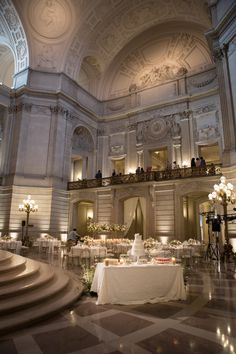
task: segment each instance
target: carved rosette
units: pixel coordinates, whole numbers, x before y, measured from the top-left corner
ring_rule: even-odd
[[[168,129],[168,127],[164,119],[160,118],[156,119],[156,118],[152,120],[151,120],[147,130],[147,133],[153,138],[158,139],[163,138],[167,135]]]

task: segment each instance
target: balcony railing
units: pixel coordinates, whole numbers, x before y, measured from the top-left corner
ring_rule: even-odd
[[[95,188],[111,186],[116,185],[130,184],[135,183],[156,181],[173,180],[186,178],[197,177],[204,177],[217,175],[221,175],[221,165],[211,165],[204,168],[180,168],[161,171],[156,171],[146,172],[138,174],[130,174],[122,175],[107,177],[99,179],[86,179],[70,182],[68,182],[68,190],[74,190],[90,188]]]

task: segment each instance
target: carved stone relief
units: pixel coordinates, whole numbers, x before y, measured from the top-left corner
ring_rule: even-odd
[[[219,123],[218,119],[217,112],[216,110],[210,110],[205,108],[204,108],[200,111],[201,113],[197,115],[194,114],[195,117],[194,122],[194,134],[195,140],[199,141],[200,142],[209,142],[216,139],[221,136],[220,135],[219,128]]]
[[[16,15],[13,9],[14,8],[7,8],[5,12],[5,17],[9,26],[10,29],[15,31],[17,28],[18,24],[18,20]]]
[[[69,24],[71,20],[71,16],[69,8],[66,3],[59,0],[32,0],[29,10],[29,18],[32,19],[31,24],[35,31],[42,36],[49,38],[57,38],[62,35],[68,30]]]
[[[164,81],[176,79],[181,77],[185,75],[188,71],[185,67],[181,66],[171,65],[173,66],[167,65],[163,65],[159,67],[154,66],[151,70],[140,77],[140,82],[139,87],[142,88],[144,87],[153,85],[159,82]]]
[[[125,152],[125,143],[126,145],[125,138],[125,134],[121,134],[123,133],[119,134],[113,134],[109,136],[109,139],[110,155],[114,156],[121,155],[123,155]]]
[[[78,127],[75,131],[73,135],[72,142],[72,149],[77,152],[83,151],[84,152],[92,152],[94,149],[94,145],[92,137],[89,131],[84,127]]]
[[[136,132],[136,138],[137,144],[145,144],[143,143],[151,142],[158,139],[159,140],[166,138],[168,134],[171,134],[171,126],[170,119],[165,119],[159,117],[155,118],[154,118],[149,121],[145,121],[137,123]]]
[[[210,84],[215,80],[217,76],[216,71],[211,71],[211,72],[201,75],[198,76],[190,79],[189,81],[192,87],[200,88],[206,86]]]

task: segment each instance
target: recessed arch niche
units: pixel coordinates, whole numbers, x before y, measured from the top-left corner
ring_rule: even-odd
[[[94,163],[94,142],[91,133],[86,127],[80,126],[75,129],[72,137],[72,141],[71,146],[72,146],[71,153],[71,180],[74,181],[80,179],[93,178],[94,173],[93,169]]]

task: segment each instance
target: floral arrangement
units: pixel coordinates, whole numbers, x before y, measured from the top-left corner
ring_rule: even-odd
[[[99,232],[106,231],[113,232],[117,231],[124,232],[126,229],[126,225],[119,224],[115,224],[99,223],[94,222],[91,220],[90,220],[87,226],[87,230],[90,232]]]
[[[95,245],[95,241],[92,237],[88,236],[83,236],[85,237],[81,238],[81,242],[82,241],[84,245],[90,246]]]
[[[196,245],[201,243],[197,240],[192,238],[189,238],[187,242],[189,246],[190,245]]]
[[[144,243],[144,247],[147,249],[150,249],[155,248],[157,242],[154,238],[150,237],[146,239],[145,239],[143,243]]]
[[[84,286],[84,292],[86,292],[90,291],[94,275],[95,271],[95,266],[88,267],[84,266],[83,265],[83,270],[82,279],[81,279]]]
[[[1,237],[0,236],[0,240],[4,241],[8,241],[12,239],[13,238],[9,235],[5,235]]]
[[[179,246],[183,243],[181,241],[177,240],[173,240],[169,242],[169,245],[172,246]]]
[[[43,236],[44,239],[49,240],[54,240],[55,238],[48,234],[47,234]]]

